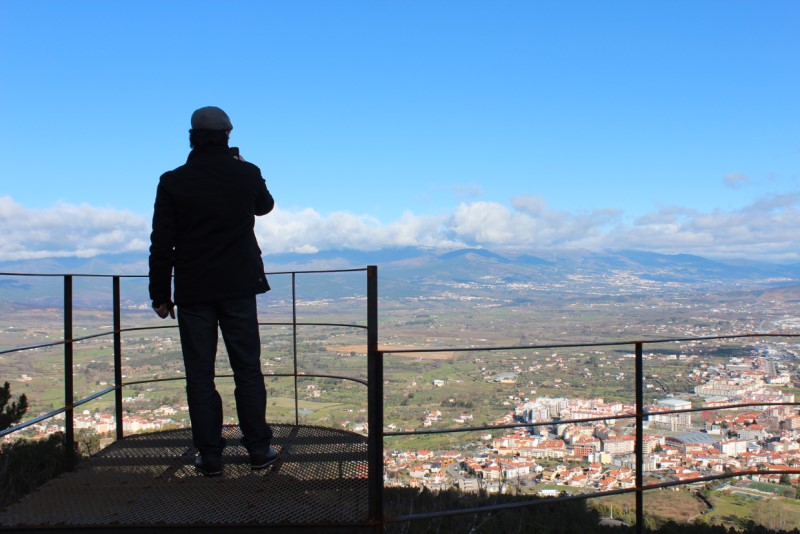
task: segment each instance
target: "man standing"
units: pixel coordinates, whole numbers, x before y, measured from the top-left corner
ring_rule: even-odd
[[[222,474],[222,455],[226,440],[222,436],[222,402],[213,380],[219,328],[222,334],[234,375],[236,409],[243,437],[242,443],[249,452],[252,470],[263,469],[277,459],[277,452],[270,446],[272,431],[266,421],[266,391],[260,364],[260,342],[255,295],[269,291],[259,247],[254,232],[255,217],[269,213],[274,208],[274,201],[257,166],[246,162],[228,144],[232,124],[227,114],[218,107],[204,107],[195,111],[191,118],[190,143],[192,149],[185,164],[161,175],[156,196],[151,234],[149,288],[153,308],[161,318],[175,317],[174,306],[178,307],[178,322],[186,374],[186,386],[194,446],[199,450],[194,466],[207,477]],[[174,269],[174,304],[171,291]]]

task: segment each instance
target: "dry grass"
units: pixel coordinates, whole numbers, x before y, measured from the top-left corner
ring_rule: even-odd
[[[679,524],[688,523],[707,510],[706,505],[691,492],[683,490],[679,491],[665,490],[653,490],[644,494],[644,505],[645,515],[652,517],[660,521],[672,520]],[[630,522],[635,515],[635,496],[630,494],[591,499],[590,504],[596,507],[608,507],[613,506],[614,518],[622,517]]]

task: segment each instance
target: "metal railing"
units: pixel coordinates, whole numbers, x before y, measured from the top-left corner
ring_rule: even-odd
[[[364,268],[320,271],[302,271],[266,273],[270,275],[291,275],[292,297],[292,322],[259,322],[260,325],[292,326],[293,373],[268,375],[294,378],[295,424],[299,424],[298,377],[327,377],[357,382],[368,387],[368,465],[369,511],[367,522],[378,532],[387,524],[465,514],[494,512],[502,510],[630,493],[636,493],[636,532],[644,532],[643,493],[649,490],[755,474],[783,474],[797,471],[769,469],[754,469],[697,478],[687,481],[672,481],[645,485],[643,478],[644,453],[643,446],[643,424],[649,414],[645,412],[644,391],[643,348],[648,345],[676,342],[689,342],[754,338],[799,338],[800,334],[788,333],[766,333],[589,343],[441,348],[381,349],[378,342],[378,271],[376,265]],[[635,414],[559,420],[560,424],[627,419],[635,419],[635,487],[530,501],[526,500],[498,505],[389,517],[384,515],[384,441],[399,436],[468,432],[553,425],[552,421],[411,431],[388,432],[384,431],[384,356],[393,354],[451,352],[481,352],[604,347],[633,345],[635,365]],[[64,406],[45,414],[0,432],[0,438],[61,414],[65,415],[66,443],[74,443],[74,410],[81,405],[113,392],[115,400],[116,439],[124,439],[122,388],[138,384],[179,380],[183,377],[127,381],[122,380],[122,334],[127,332],[168,328],[176,326],[156,326],[121,328],[120,279],[145,277],[132,275],[38,275],[22,273],[0,273],[0,276],[46,276],[63,278],[64,312],[64,335],[63,340],[1,350],[0,354],[64,345]],[[342,272],[366,272],[366,325],[333,323],[297,322],[296,276],[300,274],[337,273]],[[297,329],[301,326],[330,326],[365,329],[367,336],[367,380],[343,376],[299,373],[297,363]],[[113,331],[79,337],[73,337],[73,281],[75,277],[111,278],[112,282],[113,318]],[[81,399],[74,400],[73,365],[73,345],[78,342],[109,335],[113,335],[114,385]],[[757,406],[799,406],[800,402],[756,402],[687,409],[658,411],[663,415]],[[74,458],[71,448],[67,447],[65,453],[68,466],[73,467]]]
[[[0,273],[0,276],[63,278],[63,339],[55,341],[0,350],[0,355],[49,347],[63,346],[64,375],[63,406],[47,413],[0,431],[0,438],[22,430],[62,414],[65,420],[64,430],[66,444],[75,443],[74,409],[113,392],[114,402],[115,435],[117,440],[124,440],[123,388],[141,384],[184,380],[184,377],[123,381],[122,368],[122,334],[128,332],[178,328],[176,325],[122,328],[121,299],[120,281],[124,278],[148,278],[142,275],[105,275]],[[292,347],[293,373],[271,373],[269,377],[292,377],[294,381],[294,403],[295,425],[299,424],[299,410],[298,377],[332,378],[356,382],[368,387],[368,382],[358,378],[338,375],[321,375],[298,372],[298,349],[297,344],[298,326],[324,326],[365,329],[377,349],[377,267],[369,266],[365,268],[306,271],[286,271],[265,273],[269,276],[291,275],[291,308],[292,320],[283,322],[259,322],[259,326],[292,326]],[[367,275],[367,325],[297,321],[297,275],[343,273],[364,271]],[[112,283],[112,308],[113,326],[111,331],[78,337],[74,337],[74,300],[73,283],[75,278],[89,278],[110,279]],[[114,385],[77,400],[74,395],[74,345],[80,342],[113,335]],[[76,465],[72,447],[65,447],[65,464],[70,471]],[[218,378],[229,378],[234,375],[220,374]]]
[[[644,422],[652,413],[645,413],[644,392],[644,363],[643,349],[645,345],[650,345],[677,342],[689,342],[744,339],[749,338],[800,338],[800,334],[786,333],[760,333],[717,336],[669,338],[663,339],[621,341],[615,342],[483,347],[457,347],[429,349],[420,348],[387,350],[380,351],[378,355],[380,359],[387,354],[411,354],[446,352],[481,352],[625,346],[633,346],[635,365],[635,413],[612,416],[607,414],[599,417],[568,419],[559,419],[557,424],[581,423],[628,419],[635,419],[635,484],[633,488],[627,488],[544,499],[537,501],[524,501],[488,506],[401,516],[383,519],[385,523],[392,523],[435,518],[464,514],[483,513],[510,509],[631,493],[635,493],[636,533],[644,532],[644,512],[643,497],[644,491],[756,474],[796,474],[797,470],[765,469],[748,469],[730,473],[694,478],[687,481],[672,481],[645,485],[643,480],[644,452]],[[490,430],[522,428],[533,428],[539,426],[551,426],[553,421],[534,422],[424,430],[384,432],[381,426],[382,439],[400,436],[451,433],[459,433]],[[800,406],[800,402],[753,402],[674,410],[659,410],[657,414],[664,415],[760,406]],[[369,403],[378,402],[378,398],[371,398]]]

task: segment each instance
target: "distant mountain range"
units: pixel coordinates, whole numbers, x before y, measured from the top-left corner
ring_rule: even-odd
[[[309,254],[288,253],[267,255],[264,260],[268,272],[347,269],[375,265],[379,268],[380,295],[385,296],[423,296],[440,291],[470,290],[477,293],[494,294],[506,292],[512,295],[524,293],[526,286],[535,289],[538,295],[554,295],[570,291],[585,295],[588,288],[611,295],[664,290],[675,291],[757,291],[762,297],[780,295],[789,300],[796,300],[800,291],[800,264],[783,265],[756,261],[721,261],[688,254],[664,254],[632,250],[593,252],[583,250],[532,252],[501,252],[472,248],[447,251],[408,247],[373,251],[335,250]],[[146,275],[148,270],[146,253],[127,253],[86,258],[55,258],[0,262],[0,272],[47,274],[56,273]],[[332,275],[334,279],[313,276],[306,286],[306,293],[322,298],[363,292],[364,283],[359,277]],[[60,279],[33,284],[24,278],[0,276],[0,302],[8,302],[40,293],[43,288],[60,296]],[[146,287],[146,280],[136,282]]]

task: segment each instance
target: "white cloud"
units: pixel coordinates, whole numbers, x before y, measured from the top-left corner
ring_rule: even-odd
[[[539,216],[546,213],[546,203],[544,199],[539,196],[523,195],[512,198],[512,205],[517,211],[528,213],[534,216]]]
[[[617,248],[635,248],[661,252],[684,252],[721,258],[736,258],[767,259],[781,261],[800,261],[800,234],[796,231],[800,223],[800,196],[793,194],[785,194],[760,199],[747,206],[731,211],[716,210],[704,213],[676,208],[668,208],[658,213],[638,219],[633,226],[616,228],[607,235],[606,246]]]
[[[421,216],[406,213],[397,221],[384,225],[371,216],[357,216],[347,212],[336,212],[325,217],[309,207],[293,213],[276,208],[268,216],[258,218],[256,222],[256,234],[263,252],[315,252],[319,250],[349,248],[360,250],[375,250],[383,248],[409,246],[446,246],[441,227],[445,218],[441,217]]]
[[[726,186],[733,189],[738,189],[750,181],[749,177],[747,175],[740,173],[730,173],[724,176],[723,181]]]
[[[511,208],[496,202],[462,203],[450,214],[436,216],[418,215],[408,212],[395,221],[386,224],[369,215],[358,215],[344,211],[324,215],[311,208],[287,212],[277,207],[272,214],[257,219],[256,233],[265,254],[283,252],[314,253],[322,250],[347,248],[365,250],[404,246],[514,248],[556,249],[565,247],[597,250],[629,248],[669,253],[688,253],[721,258],[730,257],[800,262],[800,195],[787,194],[758,199],[751,204],[732,211],[715,210],[704,212],[669,206],[626,223],[618,210],[600,209],[584,212],[550,210],[542,197],[523,196],[512,199]],[[48,209],[29,209],[6,197],[0,197],[0,258],[8,260],[66,256],[93,256],[98,254],[134,251],[146,253],[149,243],[150,217],[112,208],[99,208],[87,205],[58,204]]]
[[[148,218],[126,211],[109,208],[99,208],[87,205],[58,204],[48,209],[30,209],[14,202],[11,197],[0,197],[0,257],[7,260],[29,259],[47,257],[90,257],[105,253],[146,250],[149,245],[149,232],[150,222]]]

